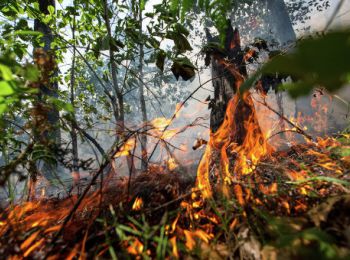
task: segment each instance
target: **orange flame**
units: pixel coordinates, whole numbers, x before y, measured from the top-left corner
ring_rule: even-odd
[[[209,242],[213,237],[213,235],[211,234],[207,234],[205,231],[198,229],[194,231],[184,230],[184,232],[186,240],[185,246],[190,250],[194,249],[196,242],[195,238],[197,238],[206,243],[210,243]]]
[[[171,171],[177,168],[178,166],[178,165],[173,157],[172,156],[169,160],[168,158],[167,164],[170,171]]]
[[[142,253],[144,248],[144,246],[136,237],[135,239],[132,243],[127,249],[128,253],[132,254],[133,255],[138,255]]]
[[[116,158],[124,156],[126,156],[130,155],[130,151],[135,148],[135,143],[136,143],[134,138],[132,139],[127,140],[127,141],[115,155],[114,157]]]
[[[210,160],[212,156],[212,152],[216,151],[220,152],[222,174],[221,179],[222,185],[221,190],[226,196],[229,193],[228,188],[239,174],[247,174],[252,173],[255,169],[256,165],[263,156],[271,155],[272,149],[268,144],[265,136],[260,129],[255,110],[254,104],[251,95],[247,92],[242,95],[238,92],[228,103],[223,123],[215,133],[210,133],[210,138],[203,157],[199,165],[197,173],[197,186],[202,192],[203,197],[207,198],[211,196],[212,192],[209,180],[209,170]],[[236,86],[237,92],[244,78],[239,73],[232,65],[225,61],[220,62],[232,73],[236,80]],[[242,125],[238,125],[241,118],[236,119],[235,117],[242,116],[237,113],[244,113],[246,109],[246,117]],[[242,144],[237,144],[237,138],[243,137]],[[235,158],[234,163],[229,161],[233,154]],[[245,136],[238,137],[243,130]]]
[[[138,211],[143,207],[143,202],[142,198],[137,197],[134,202],[132,208],[133,210]]]
[[[175,236],[170,239],[169,240],[172,246],[172,253],[174,257],[178,259],[179,257],[179,255],[177,247],[176,236]]]

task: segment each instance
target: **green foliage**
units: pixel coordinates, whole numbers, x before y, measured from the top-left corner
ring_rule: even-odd
[[[38,77],[38,72],[36,68],[30,65],[22,66],[15,61],[16,60],[11,60],[11,56],[7,56],[6,58],[0,58],[0,115],[2,115],[8,108],[12,104],[23,99],[23,100],[31,98],[31,95],[38,90],[26,87],[26,83]],[[6,61],[6,65],[1,62]]]
[[[148,222],[143,214],[138,218],[127,215],[126,217],[130,225],[127,225],[119,222],[116,213],[111,205],[110,208],[113,223],[109,223],[109,226],[112,226],[115,232],[115,237],[111,236],[107,233],[105,233],[109,246],[109,251],[112,258],[117,250],[113,246],[112,242],[120,244],[129,245],[126,247],[132,247],[138,254],[140,256],[144,259],[151,259],[149,248],[155,249],[155,259],[163,259],[167,256],[172,255],[171,245],[168,238],[169,234],[168,230],[171,223],[168,217],[168,213],[164,214],[161,220],[158,224],[151,224]],[[142,243],[142,247],[135,246],[135,238]],[[106,220],[99,220],[97,221],[105,223],[105,227],[108,227]],[[124,254],[128,254],[126,251]]]
[[[350,61],[343,57],[350,57],[350,31],[343,31],[341,32],[333,32],[325,35],[319,38],[302,40],[293,53],[281,56],[275,58],[263,68],[263,73],[271,73],[276,72],[287,75],[290,75],[298,81],[286,87],[293,98],[304,94],[308,94],[315,86],[321,86],[332,92],[336,91],[349,81],[350,69]]]
[[[175,30],[177,31],[169,31],[166,36],[166,38],[173,40],[175,44],[175,47],[178,52],[179,53],[183,53],[187,51],[191,51],[192,49],[191,45],[189,43],[184,34],[179,31]]]
[[[338,140],[342,145],[339,147],[335,147],[331,149],[330,150],[330,151],[335,158],[340,158],[350,156],[350,139],[345,136],[346,135],[341,135],[341,136],[337,138],[337,142]]]
[[[58,111],[62,111],[62,110],[67,112],[69,113],[73,113],[74,111],[74,106],[73,108],[72,104],[68,103],[56,98],[49,98],[50,102],[55,106]]]
[[[177,58],[179,59],[175,59],[171,69],[177,80],[181,76],[184,80],[188,80],[194,77],[196,68],[190,61],[188,58]]]
[[[323,231],[316,227],[305,229],[301,231],[299,229],[299,224],[295,221],[286,221],[286,218],[268,218],[269,228],[274,236],[274,241],[270,244],[277,249],[290,251],[289,253],[293,255],[304,256],[317,257],[318,255],[322,259],[338,259],[339,255],[337,248],[334,244],[334,238],[327,233]],[[307,244],[315,245],[310,248],[304,246]]]
[[[301,40],[293,51],[284,55],[278,55],[272,58],[271,61],[264,65],[259,71],[243,84],[242,89],[245,90],[253,85],[254,82],[263,74],[272,74],[289,75],[293,79],[293,83],[284,84],[279,88],[286,89],[291,96],[295,98],[310,93],[316,87],[325,87],[328,91],[333,92],[339,89],[349,82],[350,68],[350,60],[344,57],[350,57],[350,31],[339,31],[329,33],[319,37]]]
[[[321,182],[326,182],[335,184],[339,184],[345,186],[349,186],[350,184],[349,182],[335,178],[333,178],[325,176],[314,176],[316,177],[312,177],[297,181],[287,181],[286,183],[290,184],[294,184],[298,185],[304,183],[308,183],[320,181]]]
[[[170,0],[169,7],[173,14],[175,14],[179,16],[182,23],[188,20],[187,15],[192,12],[197,12],[197,13],[201,11],[205,13],[206,19],[213,23],[214,27],[218,30],[222,44],[225,38],[225,31],[227,27],[227,19],[229,19],[231,14],[235,11],[239,4],[250,4],[253,2],[249,0],[185,0]]]
[[[164,64],[166,56],[166,53],[162,50],[161,50],[157,52],[156,61],[156,65],[163,73],[164,69]]]

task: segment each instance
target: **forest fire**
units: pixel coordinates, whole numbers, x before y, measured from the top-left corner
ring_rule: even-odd
[[[350,142],[349,125],[350,103],[343,91],[348,91],[350,63],[345,57],[350,57],[350,31],[345,29],[333,31],[329,29],[345,1],[331,8],[334,12],[320,33],[306,37],[314,28],[305,29],[305,35],[297,35],[293,28],[309,25],[307,15],[316,12],[311,6],[328,9],[329,1],[318,0],[298,5],[295,1],[245,1],[233,4],[229,1],[190,2],[170,0],[155,4],[151,1],[59,1],[59,9],[54,1],[9,1],[0,5],[0,127],[3,134],[0,140],[0,259],[245,259],[249,260],[286,259],[350,259]]]
[[[108,238],[113,232],[103,224],[103,233],[89,231],[91,224],[103,213],[116,220],[117,216],[124,220],[115,226],[119,247],[130,255],[140,258],[141,256],[154,257],[160,246],[166,236],[170,245],[170,257],[181,258],[180,247],[192,251],[199,247],[203,249],[202,256],[220,255],[224,257],[230,254],[230,245],[225,245],[221,242],[216,245],[216,249],[209,247],[214,238],[220,242],[229,233],[241,234],[240,227],[250,218],[248,213],[257,210],[274,210],[277,215],[291,216],[303,214],[312,208],[317,201],[332,194],[347,192],[346,183],[341,180],[349,164],[348,157],[340,155],[339,150],[345,146],[333,137],[319,138],[315,141],[305,138],[305,142],[301,144],[295,143],[291,145],[292,149],[279,151],[268,142],[276,126],[276,122],[264,122],[264,118],[269,118],[273,110],[261,110],[262,102],[255,102],[256,98],[249,92],[238,93],[243,78],[232,65],[223,60],[222,64],[228,68],[235,78],[242,79],[236,81],[237,93],[229,100],[222,125],[214,132],[210,132],[210,140],[198,139],[193,150],[205,145],[206,149],[197,169],[196,188],[183,188],[176,174],[181,169],[181,164],[170,154],[166,162],[167,168],[154,167],[134,179],[118,183],[119,190],[111,193],[114,186],[105,186],[109,179],[100,182],[101,190],[91,192],[78,204],[79,199],[76,195],[55,202],[45,199],[46,187],[41,188],[39,199],[7,208],[0,219],[0,237],[10,237],[16,245],[13,249],[7,249],[7,253],[18,259],[28,257],[41,258],[49,256],[53,259],[81,257],[85,257],[87,249],[86,244],[90,244],[102,237]],[[190,127],[167,129],[173,120],[159,117],[144,125],[149,128],[149,136],[164,141],[173,137]],[[163,208],[171,208],[172,203],[179,206],[176,215],[163,220],[163,226],[150,230],[143,230],[145,218],[152,222],[159,218],[150,213],[154,210],[164,213]],[[292,142],[292,131],[301,134],[308,129],[304,124],[308,120],[299,115],[297,119],[286,119],[291,128],[282,130],[290,133],[283,142]],[[129,137],[114,154],[113,159],[132,155],[136,147],[137,137]],[[129,190],[131,186],[145,185],[145,178],[151,178],[147,183],[151,187],[148,195],[136,188]],[[55,239],[62,231],[67,246],[61,253],[62,242]],[[104,255],[110,248],[107,242],[99,248],[99,255]],[[157,199],[164,201],[164,205],[158,203],[156,208],[150,207],[150,201],[157,203]],[[125,208],[130,208],[134,215],[125,218]],[[319,107],[323,111],[328,110],[322,105],[317,105],[317,101],[312,100],[313,107]],[[216,201],[216,206],[212,205],[213,196],[216,200],[223,194],[222,201]],[[265,132],[260,128],[260,124],[268,126],[269,131]],[[147,232],[160,235],[152,240]],[[349,143],[349,135],[342,135],[345,141]],[[72,216],[70,209],[73,205],[77,206]],[[162,182],[162,178],[174,178],[169,181]],[[175,118],[179,116],[179,108],[176,108]],[[225,232],[217,227],[226,225]],[[74,235],[81,236],[80,240],[73,239]],[[311,194],[317,194],[318,199],[313,199]],[[117,206],[121,212],[114,211]],[[191,152],[183,149],[184,154]],[[55,246],[49,246],[54,240]],[[317,115],[321,114],[316,110]]]
[[[273,210],[279,215],[291,216],[306,213],[317,202],[309,195],[317,193],[320,198],[348,190],[340,179],[349,163],[348,157],[334,155],[344,145],[333,137],[319,138],[315,142],[306,137],[304,144],[297,144],[298,140],[293,141],[293,132],[300,134],[309,129],[311,116],[286,119],[291,128],[281,129],[289,133],[284,141],[282,137],[279,142],[294,142],[290,151],[279,151],[268,142],[276,128],[281,125],[272,120],[265,122],[263,118],[272,118],[274,110],[269,107],[261,108],[266,102],[261,94],[257,97],[249,92],[239,93],[240,86],[244,79],[231,63],[220,59],[220,64],[229,70],[236,81],[234,88],[238,92],[229,100],[222,124],[215,132],[211,131],[209,140],[198,139],[193,149],[206,145],[204,154],[198,166],[196,180],[196,188],[184,189],[178,184],[173,186],[178,180],[174,173],[182,169],[179,163],[171,153],[166,161],[167,168],[155,167],[149,168],[147,173],[127,182],[119,183],[118,199],[111,199],[110,188],[102,187],[102,182],[100,191],[91,192],[78,204],[79,198],[75,196],[59,201],[46,201],[46,188],[42,187],[37,201],[23,203],[6,209],[1,218],[0,227],[0,237],[13,237],[13,242],[19,245],[7,253],[18,258],[51,256],[53,260],[65,256],[71,258],[85,256],[86,244],[110,233],[109,230],[89,236],[89,226],[103,212],[116,218],[122,214],[124,207],[129,208],[138,216],[147,217],[151,222],[154,217],[150,212],[149,198],[145,197],[144,192],[134,193],[130,188],[149,175],[158,176],[148,183],[153,187],[149,191],[156,204],[158,199],[171,196],[164,201],[167,209],[169,201],[180,206],[176,216],[167,220],[160,230],[160,237],[168,236],[171,249],[170,256],[180,259],[179,245],[184,246],[188,251],[192,251],[199,246],[204,249],[203,254],[218,254],[222,257],[229,253],[229,246],[218,243],[218,247],[224,254],[220,255],[216,249],[206,250],[213,239],[223,239],[218,226],[225,224],[227,228],[226,232],[239,232],[239,227],[249,218],[247,213],[256,209]],[[159,236],[150,245],[143,235],[143,225],[131,216],[123,222],[115,225],[115,229],[121,249],[133,256],[154,256],[153,244],[162,243]],[[179,117],[181,105],[177,107],[173,120],[163,117],[156,118],[143,126],[148,128],[148,135],[163,142],[170,139],[190,127],[168,129],[174,119]],[[113,154],[114,159],[132,155],[136,149],[137,137],[131,137]],[[316,98],[311,100],[316,117],[323,127],[327,127],[327,121],[320,115],[329,109]],[[65,229],[63,235],[67,243],[73,243],[62,252],[57,251],[61,242],[55,240],[56,236]],[[72,205],[78,205],[73,219],[66,222]],[[223,194],[223,201],[213,207],[210,202],[213,198],[217,199]],[[80,241],[73,240],[69,232],[83,236]],[[110,245],[101,246],[99,255],[103,255]],[[161,184],[163,178],[173,175],[172,181]],[[227,209],[223,216],[219,214],[223,206]],[[116,213],[114,208],[119,204],[121,212]],[[56,243],[56,247],[49,246],[52,240]],[[259,124],[264,126],[269,131],[263,131]],[[348,143],[349,135],[342,135]],[[232,203],[228,209],[225,203]],[[17,234],[26,234],[20,238]],[[237,203],[227,202],[231,199]],[[183,153],[191,152],[183,149]],[[102,208],[108,205],[108,210]]]

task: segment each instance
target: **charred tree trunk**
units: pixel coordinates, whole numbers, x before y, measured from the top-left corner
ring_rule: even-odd
[[[239,89],[247,75],[244,52],[241,48],[239,33],[237,29],[234,31],[229,20],[226,35],[225,47],[222,51],[214,48],[207,52],[206,63],[208,66],[211,62],[214,91],[214,97],[210,103],[211,113],[210,124],[211,128],[210,139],[205,153],[198,168],[197,177],[197,185],[202,191],[203,197],[208,197],[212,196],[211,187],[213,185],[226,196],[230,196],[231,193],[228,187],[243,174],[251,172],[255,163],[267,152],[266,144],[256,116],[253,100],[249,92],[241,93]],[[233,192],[238,194],[241,189],[240,185],[233,185]],[[209,41],[213,41],[213,39],[207,30],[207,36]]]
[[[58,96],[58,82],[56,81],[52,82],[51,77],[56,76],[58,73],[54,59],[54,55],[51,48],[51,44],[53,41],[54,37],[48,25],[44,23],[37,19],[35,19],[34,24],[34,30],[42,33],[43,35],[42,40],[44,44],[43,50],[45,51],[45,55],[49,56],[48,58],[53,62],[46,65],[51,65],[51,68],[46,69],[45,73],[48,73],[48,75],[43,75],[43,77],[48,77],[43,80],[40,89],[39,97],[47,96],[57,98]],[[60,133],[59,128],[55,127],[59,120],[59,113],[57,109],[51,107],[47,113],[47,119],[50,127],[52,127],[51,131],[44,132],[45,138],[57,143],[60,141]],[[49,15],[48,7],[51,6],[55,7],[55,0],[39,0],[39,7],[42,14]]]
[[[233,30],[231,23],[228,21],[229,24],[226,33],[225,48],[224,52],[215,51],[209,54],[211,58],[212,74],[214,90],[214,97],[210,103],[211,112],[210,121],[210,125],[211,131],[215,133],[220,127],[224,120],[228,103],[232,98],[236,94],[239,92],[239,85],[247,75],[246,67],[244,59],[244,53],[241,47],[240,38],[238,29]],[[251,104],[248,104],[244,99],[240,98],[237,108],[237,112],[234,116],[236,121],[237,131],[235,134],[234,139],[238,144],[242,144],[247,132],[244,127],[244,122],[247,121],[252,114],[251,108]],[[207,32],[208,41],[213,41],[213,39]]]

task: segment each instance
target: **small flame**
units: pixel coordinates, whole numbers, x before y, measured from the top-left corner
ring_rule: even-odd
[[[196,244],[196,243],[193,237],[193,233],[191,231],[185,230],[184,231],[184,232],[186,240],[186,244],[185,244],[188,249],[191,250],[193,249]]]
[[[44,198],[46,194],[46,190],[44,186],[41,190],[41,197]]]
[[[182,109],[183,104],[179,103],[177,104],[176,105],[175,114],[175,118],[178,118],[180,113],[181,107]]]
[[[207,234],[205,231],[198,229],[194,231],[184,230],[184,232],[186,240],[185,246],[190,250],[191,250],[195,247],[196,243],[196,242],[195,238],[199,238],[202,241],[206,243],[210,243],[209,242],[214,236],[211,234]]]
[[[143,202],[142,198],[137,197],[134,202],[132,208],[133,210],[137,211],[141,210],[141,209],[143,206]]]
[[[176,218],[173,222],[171,226],[171,233],[172,233],[176,230],[176,226],[178,221],[180,217],[180,213],[179,212]]]
[[[167,161],[167,165],[170,171],[171,171],[175,170],[178,166],[178,165],[173,157],[172,157]]]
[[[28,257],[31,253],[33,251],[39,247],[44,241],[44,239],[41,239],[35,243],[33,244],[35,245],[33,245],[27,249],[23,255],[24,257]]]
[[[32,243],[37,237],[39,235],[40,231],[37,231],[35,232],[31,235],[22,243],[20,247],[22,251],[23,250],[24,250],[29,247]]]
[[[171,119],[163,118],[165,117],[159,117],[161,118],[156,118],[151,121],[151,125],[156,129],[162,131],[171,123]]]
[[[176,236],[172,237],[169,241],[171,243],[172,247],[172,253],[174,257],[178,259],[179,257],[177,245],[176,238]]]
[[[135,145],[135,140],[134,138],[132,139],[127,140],[127,141],[115,155],[114,157],[116,158],[124,156],[126,156],[130,155],[130,151],[134,149]]]
[[[144,246],[136,237],[135,239],[132,243],[127,249],[128,253],[132,254],[133,255],[138,255],[142,253],[144,248]]]

